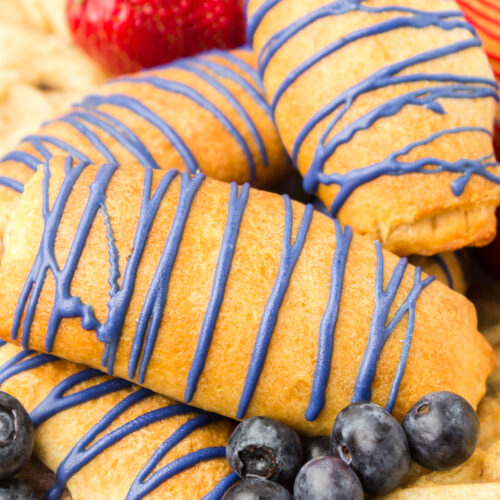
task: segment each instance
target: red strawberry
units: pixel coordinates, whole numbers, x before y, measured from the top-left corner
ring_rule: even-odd
[[[116,74],[126,73],[168,62],[179,57],[187,56],[212,48],[234,48],[244,43],[244,20],[242,0],[68,0],[67,9],[67,16],[75,42],[106,69]]]

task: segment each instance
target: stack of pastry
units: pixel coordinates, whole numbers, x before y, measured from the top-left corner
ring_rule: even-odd
[[[500,167],[493,158],[492,135],[497,86],[478,39],[454,3],[447,0],[350,1],[250,0],[247,5],[249,39],[255,51],[213,52],[111,82],[59,117],[51,120],[4,157],[0,165],[0,229],[5,247],[0,267],[0,338],[41,354],[5,344],[0,350],[2,388],[20,398],[36,423],[36,454],[58,477],[48,498],[57,498],[66,485],[74,499],[91,497],[89,491],[101,488],[105,498],[218,498],[235,479],[221,456],[232,426],[229,420],[265,414],[310,435],[328,435],[338,412],[352,401],[375,401],[401,419],[419,398],[434,390],[457,392],[477,408],[494,363],[493,350],[477,329],[475,306],[449,286],[463,290],[465,282],[456,255],[435,253],[488,242],[495,236],[495,209],[500,203]],[[285,148],[304,178],[304,188],[322,198],[329,216],[283,196],[249,186],[268,187],[288,175],[289,163]],[[424,266],[439,266],[444,284],[407,262],[409,254],[434,255]],[[497,485],[485,485],[484,493],[499,492]],[[102,467],[111,460],[121,467]]]

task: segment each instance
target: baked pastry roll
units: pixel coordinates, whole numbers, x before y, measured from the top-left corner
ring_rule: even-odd
[[[58,500],[67,486],[73,500],[106,499],[114,500],[133,499],[219,499],[237,477],[230,469],[225,458],[225,446],[234,426],[229,420],[179,404],[126,381],[109,377],[99,371],[58,359],[50,355],[27,351],[2,342],[0,349],[0,388],[16,397],[29,411],[35,427],[35,455],[49,468],[56,472],[56,481],[46,495],[46,500]]]
[[[475,28],[483,43],[484,49],[487,55],[494,74],[497,81],[500,85],[500,6],[497,2],[490,0],[457,0],[457,2],[464,13],[466,18]],[[495,132],[495,142],[497,153],[497,158],[500,157],[500,105],[498,105],[497,110]]]
[[[239,419],[256,415],[272,416],[306,433],[328,435],[337,413],[352,400],[375,400],[401,418],[418,398],[431,391],[446,389],[460,394],[475,406],[485,391],[485,381],[495,362],[491,348],[477,330],[475,309],[467,299],[375,244],[307,206],[278,195],[185,173],[112,165],[92,166],[70,159],[55,158],[30,180],[6,230],[5,254],[0,266],[0,337],[39,351],[51,352],[63,358],[105,369],[111,374],[134,380],[157,392],[204,409]]]
[[[465,250],[452,252],[444,252],[430,257],[426,257],[413,255],[409,257],[409,261],[416,266],[420,266],[425,273],[431,275],[454,290],[460,293],[466,293],[470,280],[470,264],[468,255]]]
[[[497,96],[497,86],[478,37],[455,3],[448,0],[393,0],[314,1],[290,0],[248,0],[248,38],[259,57],[259,68],[281,137],[303,176],[306,191],[316,193],[342,223],[352,225],[354,231],[380,240],[385,247],[401,255],[416,254],[430,255],[468,245],[484,245],[495,235],[495,206],[500,203],[500,169],[493,156],[492,132]]]
[[[249,49],[228,52],[212,51],[200,56],[178,60],[166,66],[113,80],[63,114],[46,123],[36,134],[26,137],[16,150],[6,155],[0,163],[0,235],[26,181],[31,177],[41,161],[48,161],[53,154],[70,154],[79,159],[99,163],[107,162],[119,164],[134,161],[148,168],[176,168],[194,173],[200,170],[209,176],[223,181],[250,182],[257,186],[267,186],[280,179],[289,171],[289,162],[272,118],[272,114],[263,95],[262,85],[255,70],[255,57]]]

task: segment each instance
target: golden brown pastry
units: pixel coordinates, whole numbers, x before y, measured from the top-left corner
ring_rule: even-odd
[[[344,1],[314,0],[249,0],[247,10],[249,39],[259,57],[259,68],[281,137],[303,176],[306,191],[317,193],[333,215],[359,233],[378,239],[390,250],[401,255],[416,254],[430,255],[468,245],[483,245],[493,238],[496,226],[494,212],[500,201],[500,169],[493,156],[492,131],[497,98],[495,81],[480,41],[454,1],[446,0],[360,0]]]
[[[225,446],[234,426],[226,419],[179,404],[122,380],[109,377],[96,370],[31,351],[24,351],[16,346],[2,343],[0,347],[0,387],[21,401],[30,413],[35,427],[35,455],[46,465],[55,472],[57,480],[46,496],[46,500],[57,500],[67,486],[73,500],[106,499],[112,500],[135,499],[220,499],[226,488],[237,479],[225,460]]]
[[[0,163],[0,235],[25,183],[33,174],[42,160],[48,160],[54,154],[70,154],[79,159],[100,163],[121,163],[135,161],[147,168],[178,169],[194,173],[200,170],[209,176],[223,181],[250,182],[257,186],[267,186],[280,179],[289,171],[289,163],[263,94],[262,85],[254,68],[256,59],[249,49],[228,52],[212,51],[200,56],[178,60],[166,66],[111,81],[96,94],[90,95],[66,113],[46,123],[36,134],[26,137],[16,150],[6,155]]]
[[[413,255],[408,258],[413,265],[421,267],[425,273],[431,275],[454,290],[460,293],[466,293],[469,283],[470,264],[468,255],[465,250],[451,252],[446,252],[429,257],[425,257]]]
[[[337,413],[352,400],[372,400],[389,408],[399,419],[423,395],[436,389],[457,392],[476,406],[485,389],[485,379],[495,363],[491,348],[477,330],[475,309],[467,299],[375,244],[307,206],[278,195],[183,173],[158,171],[132,166],[89,166],[69,158],[55,158],[31,179],[7,227],[5,255],[0,266],[0,338],[96,367],[105,366],[109,373],[135,380],[149,388],[180,401],[230,417],[271,416],[309,434],[328,434]]]

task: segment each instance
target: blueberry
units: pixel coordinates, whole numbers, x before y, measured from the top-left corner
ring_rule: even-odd
[[[330,446],[330,438],[327,436],[318,436],[316,437],[304,437],[302,440],[303,454],[304,462],[308,462],[313,459],[322,456],[327,456],[331,455]]]
[[[267,479],[284,484],[292,482],[302,463],[302,449],[300,439],[296,432],[287,426],[270,418],[262,417],[254,417],[241,422],[233,432],[228,442],[226,454],[230,466],[242,479],[255,478]]]
[[[473,408],[466,400],[454,393],[442,391],[431,393],[419,400],[408,413],[403,422],[403,426],[408,438],[412,458],[419,464],[427,468],[435,470],[445,470],[458,466],[469,458],[473,453],[477,445],[479,437],[479,420]]]
[[[7,479],[15,475],[24,466],[31,456],[33,446],[34,434],[32,422],[27,412],[18,400],[6,393],[0,391],[0,480]]]
[[[306,463],[299,472],[295,480],[294,487],[294,498],[297,500],[362,500],[364,495],[362,486],[360,480],[350,467],[337,457],[327,456],[321,456]]]
[[[10,480],[0,481],[0,500],[38,500],[38,496],[34,492],[27,484],[19,480],[15,479],[8,479]]]
[[[292,500],[292,497],[288,491],[282,486],[277,483],[271,481],[260,479],[247,479],[237,483],[228,490],[223,497],[222,500]]]
[[[388,493],[399,486],[407,474],[410,464],[410,458],[408,441],[401,425],[384,409],[374,403],[354,403],[342,410],[338,415],[335,421],[331,437],[332,454],[339,457],[346,463],[351,466],[358,475],[366,492],[373,495],[380,495]]]

